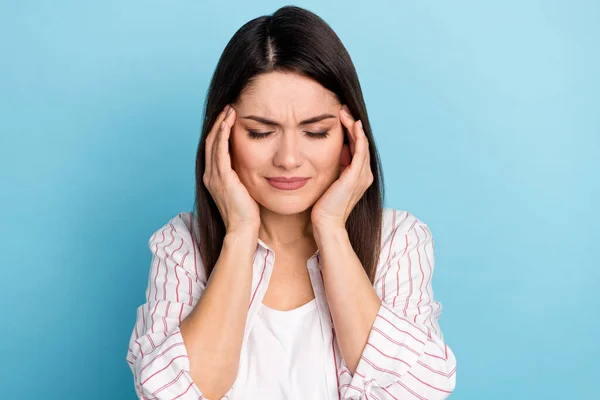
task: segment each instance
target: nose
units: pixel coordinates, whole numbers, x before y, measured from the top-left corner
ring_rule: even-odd
[[[288,170],[294,170],[303,164],[303,157],[300,147],[300,136],[295,132],[285,132],[280,137],[274,157],[273,162],[275,166]]]

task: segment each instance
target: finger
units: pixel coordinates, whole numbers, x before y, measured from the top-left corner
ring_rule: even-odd
[[[341,115],[340,119],[343,125],[349,130],[352,126],[354,122],[354,119],[350,112],[348,107],[346,106],[348,105],[344,105],[340,110],[340,115]]]
[[[211,128],[206,138],[205,143],[205,169],[207,176],[211,175],[212,171],[214,151],[214,144],[215,136],[219,133],[220,125],[226,116],[226,112],[224,108],[218,115],[215,122]]]
[[[346,128],[348,135],[351,153],[354,154],[355,142],[355,138],[353,128],[356,121],[355,121],[353,117],[350,113],[347,105],[344,105],[340,111],[341,118],[340,119],[342,123]]]
[[[368,155],[368,141],[364,132],[362,122],[360,119],[355,124],[353,132],[354,132],[355,151],[352,155],[360,156],[364,156]]]
[[[235,119],[235,111],[232,107],[229,111],[229,113],[221,123],[219,131],[215,137],[214,152],[216,159],[215,165],[217,166],[219,175],[223,175],[224,173],[232,168],[231,159],[229,152],[229,140],[231,132],[231,128]]]
[[[212,149],[215,137],[219,131],[221,122],[226,118],[227,114],[226,113],[226,109],[227,111],[229,105],[227,105],[217,116],[217,117],[208,134],[207,133],[206,143],[206,147]]]
[[[362,123],[359,119],[352,126],[351,130],[354,142],[354,148],[352,151],[352,156],[350,165],[348,166],[355,175],[355,179],[358,179],[365,167],[369,162],[368,142],[362,128]]]
[[[356,125],[357,125],[355,132],[357,141],[357,150],[355,154],[355,157],[361,166],[360,176],[366,172],[371,171],[370,161],[369,142],[367,138],[363,128],[362,121],[358,120]]]

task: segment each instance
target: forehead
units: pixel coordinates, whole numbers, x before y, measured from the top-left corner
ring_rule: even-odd
[[[333,93],[311,78],[292,72],[270,72],[259,76],[244,89],[239,98],[239,106],[247,110],[260,111],[275,114],[279,111],[294,110],[298,112],[312,112],[340,104]]]

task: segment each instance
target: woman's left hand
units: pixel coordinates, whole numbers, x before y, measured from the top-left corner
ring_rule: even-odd
[[[347,129],[349,138],[349,145],[344,143],[340,160],[340,176],[328,189],[314,205],[311,212],[311,218],[313,226],[336,226],[344,228],[348,217],[354,207],[374,180],[370,165],[369,143],[363,130],[362,121],[355,121],[345,104],[340,111],[340,120]]]

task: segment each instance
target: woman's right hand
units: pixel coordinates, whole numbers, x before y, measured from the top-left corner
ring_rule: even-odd
[[[235,120],[236,112],[229,104],[227,111],[223,110],[218,116],[215,123],[207,136],[205,146],[206,164],[203,182],[211,194],[219,210],[226,228],[227,232],[248,229],[259,231],[260,226],[260,214],[258,204],[250,195],[246,188],[241,182],[237,174],[232,168],[229,146],[229,140],[231,129]]]

